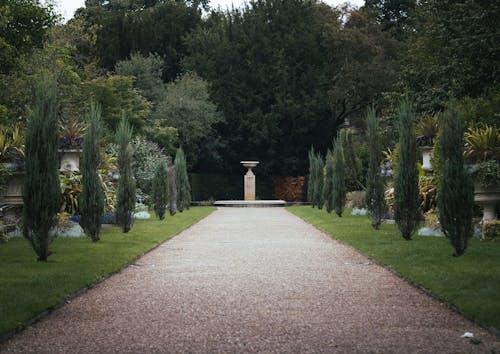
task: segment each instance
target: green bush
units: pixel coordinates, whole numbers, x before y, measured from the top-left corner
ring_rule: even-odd
[[[483,239],[488,240],[493,240],[500,241],[500,220],[489,220],[491,221],[486,221],[483,223],[482,230],[482,235]]]
[[[478,165],[478,169],[474,176],[474,180],[482,187],[488,189],[496,186],[500,188],[500,167],[499,163],[493,160],[488,161],[479,163]]]

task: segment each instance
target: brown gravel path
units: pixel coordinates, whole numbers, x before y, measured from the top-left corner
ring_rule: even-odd
[[[199,223],[140,259],[133,265],[98,285],[0,346],[0,352],[67,353],[95,353],[268,352],[399,353],[500,353],[499,340],[381,267],[374,264],[350,248],[339,244],[283,209],[241,208],[222,208]],[[473,332],[482,344],[474,344],[460,336],[466,331]]]

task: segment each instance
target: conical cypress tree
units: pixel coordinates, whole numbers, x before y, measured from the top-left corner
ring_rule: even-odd
[[[442,230],[451,243],[455,250],[454,256],[458,256],[463,255],[467,247],[468,238],[472,235],[473,186],[470,176],[465,170],[463,152],[464,140],[463,142],[464,126],[463,117],[461,117],[453,107],[444,113],[441,117],[439,155],[442,162],[437,201],[438,201],[439,217]]]
[[[153,206],[155,213],[160,220],[164,219],[166,208],[168,201],[168,190],[167,171],[167,167],[166,162],[162,160],[160,164],[156,168],[153,180],[152,196],[153,202]]]
[[[315,189],[314,185],[316,181],[315,180],[315,164],[314,166],[315,160],[315,154],[314,149],[312,146],[308,153],[309,165],[309,172],[307,190],[307,201],[311,203],[311,205],[314,209],[315,206],[314,201],[314,189]]]
[[[100,159],[100,151],[99,147],[101,127],[101,108],[99,104],[91,102],[88,118],[88,126],[84,135],[82,167],[82,192],[79,198],[79,207],[81,215],[80,224],[86,233],[91,239],[94,242],[98,241],[101,228],[101,221],[104,211],[104,193],[101,179],[98,173],[98,167]]]
[[[58,111],[59,107],[56,83],[52,78],[41,81],[37,86],[35,92],[35,101],[33,109],[28,121],[25,144],[25,160],[26,172],[23,187],[23,235],[31,244],[38,257],[37,261],[46,261],[50,254],[49,245],[52,239],[49,235],[49,230],[57,224],[57,217],[61,204],[61,195],[58,165]]]
[[[189,210],[191,202],[191,189],[187,172],[186,161],[184,153],[181,147],[177,151],[174,163],[175,167],[176,175],[177,199],[177,209],[181,212],[185,209]]]
[[[313,173],[314,177],[313,190],[313,203],[317,208],[321,210],[324,204],[323,194],[324,174],[324,163],[320,153],[316,153],[314,159],[314,164]]]
[[[118,167],[120,175],[118,185],[117,198],[116,215],[117,223],[121,226],[124,233],[127,233],[131,228],[133,221],[133,213],[135,209],[136,197],[136,189],[135,182],[133,178],[132,163],[133,149],[130,142],[132,138],[132,129],[126,120],[122,119],[117,130],[115,139],[118,146]]]
[[[334,159],[331,150],[328,150],[325,160],[325,178],[323,188],[323,193],[325,204],[326,209],[328,213],[331,213],[334,208],[333,180],[334,170]]]
[[[172,217],[175,214],[177,209],[177,195],[176,178],[176,174],[175,167],[170,156],[167,156],[167,176],[168,192],[168,196],[169,212]]]
[[[333,156],[333,175],[332,179],[333,189],[333,206],[336,213],[341,218],[345,205],[346,199],[345,174],[345,164],[341,139],[337,135],[337,139],[335,140]]]
[[[397,110],[397,115],[399,122],[399,141],[400,147],[398,168],[395,178],[395,220],[404,239],[410,240],[419,223],[419,200],[418,177],[417,162],[416,139],[413,123],[415,118],[415,112],[412,104],[408,98],[404,98],[399,103]]]
[[[370,214],[372,221],[372,225],[375,229],[379,229],[384,215],[387,209],[387,208],[384,196],[384,183],[380,169],[380,164],[382,160],[382,153],[379,141],[379,129],[377,117],[376,117],[374,108],[373,107],[368,110],[367,117],[367,135],[369,150],[369,162],[367,174],[367,187],[366,194],[367,208]]]

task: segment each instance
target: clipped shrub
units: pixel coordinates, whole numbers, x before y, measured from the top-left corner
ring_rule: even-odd
[[[491,240],[500,241],[500,220],[490,220],[484,222],[482,228],[482,235],[483,239],[487,240]]]
[[[186,159],[182,148],[178,148],[174,162],[176,174],[177,200],[177,209],[181,212],[185,209],[189,210],[191,202],[191,189],[187,172],[187,168]]]
[[[366,120],[367,118],[367,135],[369,147],[369,162],[366,180],[367,187],[366,194],[366,204],[372,220],[372,225],[375,229],[379,229],[383,218],[387,210],[387,206],[384,195],[385,188],[380,166],[382,159],[382,152],[379,140],[379,127],[374,108],[373,107],[368,110]]]
[[[328,150],[325,160],[325,176],[323,188],[323,196],[325,203],[326,210],[329,214],[334,210],[334,196],[333,185],[334,163],[334,158],[331,150]]]
[[[46,261],[50,254],[49,245],[53,238],[49,234],[50,229],[57,224],[57,214],[60,208],[61,194],[59,181],[58,130],[58,116],[59,106],[56,83],[53,79],[38,82],[35,92],[35,101],[33,110],[28,120],[25,145],[25,153],[26,173],[23,188],[23,235],[30,243],[37,256],[37,261]]]
[[[132,129],[126,120],[123,118],[118,127],[115,138],[118,146],[118,167],[120,175],[118,182],[118,186],[116,208],[116,214],[117,223],[121,226],[124,233],[130,231],[133,221],[133,213],[135,208],[136,198],[136,185],[133,177],[132,162],[133,150],[131,145]]]
[[[177,211],[177,195],[176,178],[176,174],[175,167],[170,156],[168,156],[166,160],[167,162],[167,173],[168,195],[168,200],[169,212],[172,217]]]
[[[440,128],[440,154],[442,163],[438,194],[438,199],[439,218],[442,230],[445,235],[450,241],[455,251],[453,256],[458,256],[463,255],[467,247],[468,239],[473,234],[472,221],[473,195],[473,187],[471,179],[468,173],[464,167],[463,144],[464,126],[463,117],[459,116],[457,112],[454,108],[449,108],[442,116]]]
[[[98,168],[100,160],[100,148],[99,144],[100,140],[101,124],[101,106],[92,102],[90,108],[88,119],[89,124],[85,132],[83,143],[82,182],[82,191],[79,197],[79,206],[81,218],[80,225],[93,242],[98,241],[101,228],[101,221],[104,211],[104,193],[101,179],[99,175]]]
[[[153,182],[152,198],[153,202],[153,208],[157,217],[163,221],[168,201],[168,191],[167,170],[167,166],[165,161],[161,161],[158,165],[154,175]]]
[[[399,122],[399,158],[397,171],[394,182],[395,210],[395,220],[404,239],[411,240],[412,236],[417,228],[419,223],[420,216],[417,160],[416,141],[413,124],[415,117],[415,112],[412,104],[408,98],[404,98],[399,103],[397,110],[397,115]]]
[[[332,179],[333,189],[333,206],[336,213],[341,218],[345,205],[346,201],[345,172],[345,163],[344,159],[342,143],[339,137],[335,141],[333,155],[333,175]]]

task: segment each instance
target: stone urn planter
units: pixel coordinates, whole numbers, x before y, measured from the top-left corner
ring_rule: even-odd
[[[428,174],[432,174],[433,169],[431,161],[432,152],[433,150],[433,146],[420,146],[419,149],[422,153],[422,169]]]
[[[83,150],[79,149],[69,149],[67,150],[59,150],[61,157],[60,171],[63,172],[74,172],[79,171],[79,168],[80,156]]]
[[[474,185],[474,202],[480,206],[483,210],[483,216],[482,221],[494,220],[496,217],[495,209],[496,203],[500,202],[500,185],[497,185],[486,188],[476,182]]]
[[[6,185],[0,193],[0,200],[2,204],[15,205],[23,205],[23,196],[22,191],[25,172],[23,168],[19,168],[13,164],[8,163],[4,164],[4,168],[9,170],[9,176]]]

